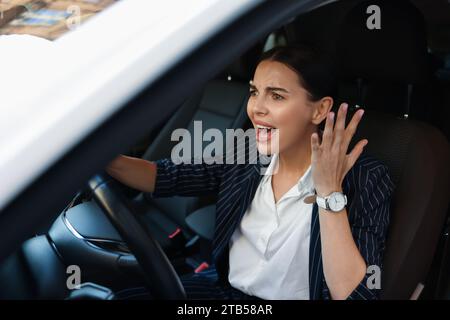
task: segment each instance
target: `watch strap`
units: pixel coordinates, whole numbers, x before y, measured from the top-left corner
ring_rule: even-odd
[[[326,198],[321,197],[317,195],[316,196],[316,202],[318,206],[324,209],[329,210],[327,203],[327,202]]]

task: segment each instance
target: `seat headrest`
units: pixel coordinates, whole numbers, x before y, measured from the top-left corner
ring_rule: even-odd
[[[339,32],[339,28],[347,12],[358,2],[354,0],[348,0],[346,1],[338,1],[328,4],[322,6],[299,16],[294,20],[283,27],[288,45],[289,44],[305,44],[334,55],[336,52],[337,40]]]
[[[360,2],[350,10],[345,17],[339,34],[337,55],[342,69],[341,76],[345,79],[351,79],[360,78],[368,80],[378,80],[382,79],[397,82],[413,84],[422,83],[428,79],[428,60],[426,30],[424,18],[420,11],[407,0],[373,0]],[[373,11],[367,13],[369,5],[375,5],[379,7],[381,29],[368,29],[367,20],[373,15]]]

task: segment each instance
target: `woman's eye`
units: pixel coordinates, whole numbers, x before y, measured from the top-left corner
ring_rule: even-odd
[[[250,90],[250,96],[256,96],[257,94],[256,90]]]
[[[284,98],[284,97],[278,94],[274,93],[273,92],[272,97],[274,100],[283,100]]]

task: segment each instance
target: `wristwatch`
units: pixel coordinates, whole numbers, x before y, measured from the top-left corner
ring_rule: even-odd
[[[341,192],[334,192],[329,195],[325,197],[321,197],[317,195],[316,196],[316,202],[318,206],[328,211],[334,212],[338,212],[344,209],[347,203],[347,199],[346,195]]]

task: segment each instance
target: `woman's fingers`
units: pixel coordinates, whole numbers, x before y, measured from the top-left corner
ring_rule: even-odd
[[[327,116],[325,126],[322,137],[322,142],[321,146],[326,149],[327,148],[331,147],[333,140],[333,132],[334,116],[334,112],[329,112]]]
[[[368,142],[366,139],[359,141],[355,146],[351,152],[347,155],[348,146],[362,117],[364,110],[358,110],[353,116],[346,128],[346,118],[348,110],[348,104],[343,102],[340,106],[336,116],[336,123],[334,124],[335,117],[333,112],[328,112],[321,143],[317,133],[311,134],[311,142],[312,154],[311,159],[315,164],[315,168],[322,172],[314,177],[316,185],[327,185],[335,186],[343,181],[345,176],[355,163],[360,156]],[[333,176],[327,182],[325,176]]]
[[[312,160],[313,162],[316,160],[317,156],[317,152],[319,152],[320,143],[319,141],[319,137],[317,133],[313,133],[311,136],[311,140],[312,156]]]
[[[335,134],[336,133],[340,133],[344,132],[345,128],[345,120],[347,116],[348,103],[342,103],[339,108],[338,113],[336,120],[336,124],[334,127]]]
[[[355,133],[364,113],[364,109],[360,109],[354,114],[350,122],[345,130],[345,136],[344,138],[345,148],[348,148],[348,146],[351,140]]]
[[[340,152],[341,152],[341,146],[343,139],[344,141],[345,127],[345,119],[347,118],[347,114],[348,104],[346,103],[342,103],[339,108],[334,129],[333,146],[335,151]]]
[[[338,151],[340,154],[342,151],[342,156],[346,156],[349,143],[354,135],[364,113],[363,109],[358,110],[353,116],[346,128],[345,123],[348,110],[348,103],[342,103],[339,108],[336,118],[336,124],[334,121],[335,116],[334,112],[329,112],[327,116],[324,131],[322,137],[322,141],[320,144],[317,134],[313,134],[311,137],[312,148],[318,149],[319,147],[323,150],[334,150],[334,152]],[[355,147],[352,152],[363,151]],[[364,145],[367,143],[367,139],[360,142]],[[355,160],[359,157],[359,153]]]
[[[347,157],[347,161],[345,170],[346,174],[353,166],[356,161],[359,157],[363,151],[364,147],[368,144],[368,140],[367,139],[363,139],[356,144],[353,149]]]

